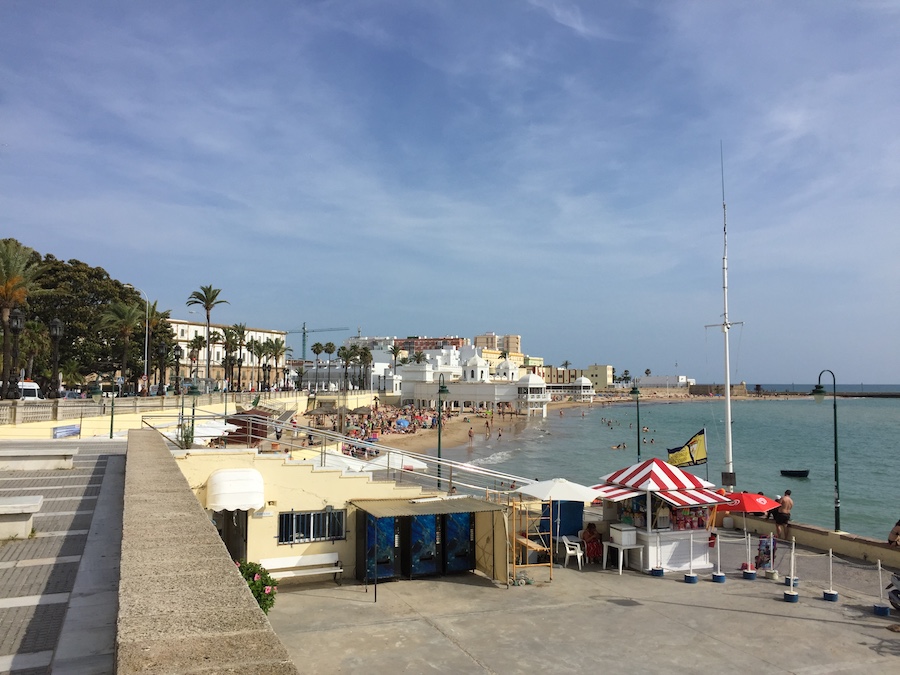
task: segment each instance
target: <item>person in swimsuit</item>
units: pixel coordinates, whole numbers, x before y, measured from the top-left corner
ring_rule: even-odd
[[[786,490],[781,500],[781,504],[774,513],[774,518],[776,526],[776,536],[781,539],[785,539],[787,529],[790,519],[790,515],[794,504],[792,499],[790,490]]]

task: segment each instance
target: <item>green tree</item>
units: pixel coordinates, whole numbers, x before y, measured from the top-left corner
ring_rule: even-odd
[[[35,359],[40,356],[46,361],[51,349],[51,344],[48,327],[36,321],[26,321],[20,337],[20,353],[25,361],[25,378],[29,380],[35,380],[34,369]]]
[[[622,381],[626,382],[626,383],[630,381],[631,379],[630,371],[627,369],[622,372]]]
[[[273,368],[277,371],[279,367],[279,362],[281,362],[282,368],[286,365],[285,356],[287,352],[287,348],[285,342],[282,338],[275,338],[267,342],[269,342],[268,348],[270,356],[273,358],[274,362]]]
[[[10,312],[15,308],[24,306],[30,295],[38,293],[40,288],[38,281],[41,270],[39,255],[32,249],[13,239],[2,239],[0,243],[0,319],[2,319],[3,337],[3,351],[2,388],[0,388],[0,397],[7,398],[9,379],[13,369],[9,323]]]
[[[427,357],[425,353],[421,351],[415,351],[412,357],[413,362],[417,364],[422,364],[427,361]]]
[[[348,389],[348,372],[349,366],[357,360],[359,351],[357,345],[352,345],[350,346],[342,346],[337,350],[338,358],[343,361],[344,379],[344,389]]]
[[[237,341],[238,360],[239,358],[241,363],[238,368],[238,387],[242,389],[242,384],[241,380],[242,376],[243,352],[247,339],[247,326],[243,323],[238,323],[231,326]]]
[[[69,359],[60,365],[60,378],[67,388],[81,384],[84,382],[84,378],[81,373],[79,363],[74,359]]]
[[[329,356],[328,363],[327,377],[328,376],[326,391],[330,390],[330,386],[331,356],[336,352],[336,347],[334,343],[329,342],[324,345],[323,351]]]
[[[195,377],[194,371],[194,367],[197,366],[196,376],[199,377],[199,368],[197,364],[200,351],[207,347],[207,341],[204,335],[196,335],[188,341],[189,357],[192,362],[192,369],[190,375],[191,379]]]
[[[369,390],[369,371],[373,363],[373,358],[370,348],[364,346],[359,351],[358,359],[362,369],[359,388]]]
[[[257,390],[262,379],[260,375],[260,370],[268,350],[264,342],[256,339],[252,339],[247,345],[248,351],[255,357],[256,365],[256,377],[255,381]]]
[[[228,304],[228,301],[220,298],[221,289],[217,289],[210,285],[205,286],[201,286],[199,291],[193,291],[186,302],[186,306],[194,306],[198,305],[204,308],[206,319],[206,335],[210,336],[210,326],[211,312],[213,308],[220,304]],[[211,339],[208,339],[207,345],[206,374],[206,378],[210,379],[211,353]]]
[[[649,377],[651,375],[651,371],[649,368],[644,371],[645,376]]]
[[[318,392],[318,372],[319,358],[320,354],[324,351],[324,347],[321,342],[317,342],[312,345],[311,350],[316,356],[315,379],[315,391]]]
[[[397,361],[399,356],[403,351],[402,347],[395,344],[389,350],[393,358],[393,372],[396,373]]]
[[[114,332],[121,343],[122,354],[121,367],[121,375],[125,377],[127,369],[129,343],[133,334],[140,324],[145,314],[145,308],[137,304],[132,304],[121,302],[114,302],[108,307],[107,312],[101,317],[101,326]]]

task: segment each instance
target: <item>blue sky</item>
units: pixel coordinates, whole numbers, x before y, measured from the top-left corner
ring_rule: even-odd
[[[812,382],[824,367],[834,370],[840,383],[900,383],[897,343],[900,236],[900,2],[569,2],[564,0],[263,2],[41,3],[11,0],[0,6],[0,212],[3,234],[61,259],[80,259],[142,289],[176,317],[189,318],[184,302],[199,285],[213,284],[231,304],[215,309],[214,321],[287,329],[348,326],[367,335],[521,334],[524,351],[555,364],[611,363],[619,371],[687,374],[704,383],[723,380],[721,331],[703,328],[722,321],[721,143],[724,150],[729,239],[729,319],[745,322],[731,331],[732,378],[752,383]],[[318,335],[338,342],[349,334]]]

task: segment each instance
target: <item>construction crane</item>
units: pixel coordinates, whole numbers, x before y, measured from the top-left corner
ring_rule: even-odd
[[[309,333],[346,331],[351,330],[347,327],[331,328],[309,329],[306,328],[306,322],[304,322],[301,328],[302,329],[287,331],[288,334],[302,333],[302,358],[304,362],[306,361],[307,347],[307,336]]]

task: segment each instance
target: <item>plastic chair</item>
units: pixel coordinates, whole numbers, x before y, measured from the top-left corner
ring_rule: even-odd
[[[563,566],[567,567],[569,560],[573,556],[577,558],[579,570],[583,570],[583,562],[584,552],[579,544],[571,541],[564,535],[562,539],[566,549],[565,561]]]

